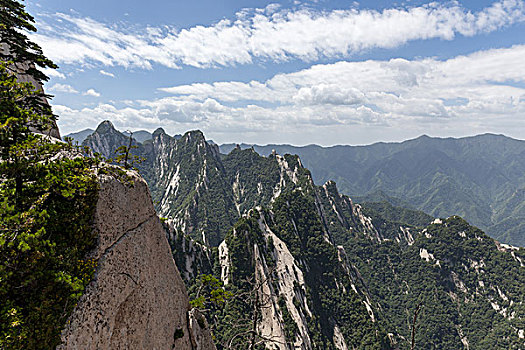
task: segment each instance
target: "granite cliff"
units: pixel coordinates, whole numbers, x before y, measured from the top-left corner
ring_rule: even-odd
[[[113,174],[102,174],[98,176],[100,185],[94,220],[94,229],[98,237],[98,245],[92,256],[98,261],[97,271],[93,280],[70,317],[62,335],[63,343],[58,349],[215,349],[205,323],[195,321],[195,312],[191,312],[185,287],[173,260],[163,227],[153,207],[147,186],[143,179],[134,172],[123,173],[118,169],[113,169]]]

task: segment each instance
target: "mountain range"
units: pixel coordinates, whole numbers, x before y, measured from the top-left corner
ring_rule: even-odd
[[[311,172],[315,182],[322,183],[331,180],[336,181],[341,192],[351,196],[358,202],[388,202],[394,205],[423,211],[435,217],[461,216],[500,242],[525,247],[525,141],[513,139],[502,135],[485,134],[472,137],[458,138],[434,138],[425,136],[399,143],[379,143],[366,146],[341,146],[325,147],[310,145],[301,147],[275,144],[263,146],[250,144],[239,144],[240,149],[253,148],[259,155],[268,155],[275,151],[280,154],[296,154]],[[146,130],[133,133],[138,142],[143,142],[153,137]],[[233,144],[219,145],[219,151],[225,155],[238,145]],[[92,133],[91,128],[79,133],[67,135],[83,141],[77,134],[85,138]]]
[[[202,303],[218,349],[245,347],[251,340],[252,328],[266,348],[289,349],[412,349],[412,334],[417,349],[487,349],[500,348],[519,349],[525,347],[525,250],[499,243],[458,216],[438,219],[405,205],[403,199],[396,200],[378,192],[371,202],[360,205],[340,193],[335,182],[330,179],[318,187],[316,177],[304,166],[306,162],[296,155],[273,152],[264,157],[253,148],[234,147],[225,154],[227,150],[207,141],[201,131],[190,131],[179,137],[171,137],[158,128],[150,139],[140,142],[133,139],[131,153],[144,160],[136,166],[147,182],[158,213],[162,217],[174,259],[183,277],[194,302]],[[110,159],[118,147],[129,144],[129,137],[115,129],[110,122],[104,122],[82,144]],[[407,163],[387,173],[392,176],[404,169],[432,172],[432,166],[423,155],[431,152],[415,152],[405,158],[423,162],[418,165]],[[218,301],[212,289],[208,296],[203,295],[215,278],[233,296],[225,303]],[[444,162],[439,167],[450,172]]]
[[[458,214],[501,242],[525,247],[525,141],[513,139],[502,135],[485,134],[472,137],[458,138],[433,138],[426,136],[400,143],[379,143],[367,146],[344,146],[322,147],[314,145],[299,147],[284,145],[240,145],[241,148],[253,148],[262,155],[270,154],[274,150],[280,153],[298,154],[305,166],[311,170],[315,181],[321,183],[330,180],[336,181],[341,191],[361,202],[384,201],[421,210],[435,217],[446,217]],[[228,153],[234,145],[221,145],[221,152]]]

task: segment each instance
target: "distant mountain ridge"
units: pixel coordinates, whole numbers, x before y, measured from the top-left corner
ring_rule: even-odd
[[[359,203],[387,201],[396,206],[421,210],[435,217],[447,217],[453,215],[460,215],[501,242],[525,247],[525,141],[513,139],[502,135],[484,134],[465,138],[434,138],[426,135],[399,143],[377,143],[365,146],[349,146],[345,145],[322,147],[317,145],[299,146],[273,144],[263,146],[250,144],[239,144],[240,149],[252,148],[261,155],[269,155],[274,150],[281,154],[297,154],[311,173],[316,184],[335,179],[342,193],[350,195]],[[154,138],[152,134],[146,131],[136,131],[132,136],[139,144]],[[94,132],[90,128],[81,132],[67,135],[77,140],[85,139]],[[218,146],[221,153],[228,154],[236,145],[231,143]],[[174,139],[182,137],[175,134]]]
[[[503,242],[525,247],[525,141],[513,139],[502,135],[485,134],[466,138],[433,138],[425,135],[415,139],[397,143],[378,143],[367,146],[340,146],[324,147],[313,145],[299,147],[288,145],[268,145],[264,146],[241,144],[241,148],[252,148],[261,155],[268,155],[274,150],[280,153],[298,154],[305,166],[311,170],[315,182],[323,183],[328,180],[336,180],[341,192],[363,201],[376,201],[379,193],[392,199],[394,205],[404,202],[435,217],[445,217],[459,215],[483,229],[491,236]],[[234,144],[220,145],[221,153],[228,153]]]
[[[78,144],[82,144],[87,137],[93,134],[95,130],[89,128],[83,130],[65,135],[64,138],[68,137],[72,138],[74,142],[78,142]],[[152,139],[153,135],[148,131],[144,130],[132,131],[132,136],[137,142],[142,143],[145,141]],[[123,131],[122,134],[127,137],[130,135],[131,131]],[[182,135],[176,135],[173,137],[179,137]]]
[[[73,139],[74,144],[75,143],[82,144],[82,143],[88,136],[92,134],[95,130],[91,129],[85,129],[80,131],[68,134],[64,136],[63,135],[63,139],[69,138]]]
[[[219,348],[228,348],[227,344],[235,339],[234,348],[245,348],[250,339],[235,332],[249,332],[250,319],[256,319],[256,333],[270,341],[266,346],[278,349],[410,349],[411,318],[417,305],[422,305],[415,338],[417,349],[522,349],[524,344],[525,294],[525,250],[500,244],[457,216],[446,219],[435,219],[419,211],[392,206],[388,194],[377,192],[368,206],[362,207],[340,193],[332,180],[316,187],[309,171],[299,157],[290,154],[261,156],[251,149],[233,148],[229,154],[221,154],[217,145],[208,143],[200,130],[190,131],[177,140],[158,128],[153,134],[153,138],[137,145],[133,152],[147,159],[137,166],[148,182],[158,212],[164,217],[166,231],[174,259],[187,284],[191,299],[199,297],[202,276],[216,276],[225,286],[226,290],[246,297],[232,300],[224,306],[210,305],[207,316]],[[106,121],[83,143],[87,146],[109,155],[129,139]],[[247,297],[253,289],[254,283],[261,285],[254,300]],[[519,201],[519,192],[514,198]]]

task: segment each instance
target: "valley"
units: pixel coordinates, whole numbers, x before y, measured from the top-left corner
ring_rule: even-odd
[[[415,337],[418,348],[520,348],[523,344],[522,331],[525,308],[523,304],[525,250],[499,243],[458,216],[438,219],[413,209],[395,206],[386,201],[359,205],[339,192],[336,182],[328,181],[319,187],[298,156],[273,152],[263,157],[252,148],[235,147],[227,154],[221,153],[217,145],[207,142],[202,133],[195,130],[173,138],[160,129],[152,133],[152,139],[137,144],[132,151],[145,160],[135,166],[148,182],[157,211],[165,220],[165,228],[176,263],[193,298],[203,275],[213,276],[234,295],[254,292],[259,301],[234,299],[213,305],[207,316],[216,337],[218,348],[226,347],[233,338],[241,344],[250,340],[234,332],[236,320],[254,314],[260,341],[270,347],[311,349],[390,348],[409,349],[412,326],[410,320],[417,306],[422,306]],[[107,157],[130,138],[119,132],[107,121],[82,143]],[[242,322],[246,328],[251,323],[249,318]]]

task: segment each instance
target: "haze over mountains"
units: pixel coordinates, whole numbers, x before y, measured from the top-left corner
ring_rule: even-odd
[[[252,146],[261,154],[268,154],[274,149],[280,153],[290,153],[299,155],[305,166],[311,170],[315,181],[321,183],[330,179],[336,181],[341,191],[360,201],[379,201],[386,200],[399,205],[400,198],[403,206],[416,208],[436,217],[459,215],[486,231],[491,236],[503,242],[521,246],[525,246],[525,141],[509,138],[502,135],[485,134],[472,137],[458,138],[433,138],[425,136],[399,143],[379,143],[367,146],[337,146],[325,148],[313,145],[302,147],[284,145]],[[233,145],[221,145],[221,151],[226,154]]]
[[[341,191],[359,202],[379,202],[386,201],[397,206],[419,209],[435,217],[445,217],[459,215],[501,242],[525,247],[525,141],[513,139],[502,135],[485,134],[466,138],[433,138],[426,135],[400,143],[378,143],[366,146],[340,146],[324,147],[313,145],[300,147],[289,145],[258,145],[240,144],[241,149],[252,148],[261,155],[269,155],[274,150],[280,154],[297,154],[307,169],[311,170],[314,181],[319,184],[334,179]],[[152,137],[147,131],[134,132],[134,136],[140,143]],[[220,153],[227,154],[237,145],[233,144],[219,145]],[[89,129],[73,135],[80,143],[89,133]]]
[[[319,187],[298,156],[288,154],[261,156],[251,149],[234,148],[227,154],[220,153],[217,145],[207,142],[201,131],[190,131],[179,137],[171,137],[159,128],[144,142],[133,141],[133,154],[145,158],[143,162],[135,165],[147,181],[158,213],[167,222],[165,228],[175,261],[188,287],[191,299],[199,298],[203,276],[216,276],[225,286],[226,290],[246,297],[232,300],[224,306],[209,303],[206,311],[218,348],[224,348],[231,339],[235,339],[234,348],[244,348],[249,339],[235,334],[255,323],[258,334],[267,340],[267,347],[313,349],[410,349],[411,321],[418,304],[423,307],[415,337],[419,349],[520,349],[524,344],[524,286],[525,250],[500,244],[456,215],[439,221],[419,211],[393,206],[387,202],[358,205],[339,191],[335,182],[328,181]],[[105,121],[82,144],[110,158],[115,149],[128,143],[130,139]],[[254,289],[258,298],[247,297]],[[252,323],[250,314],[260,321]]]

